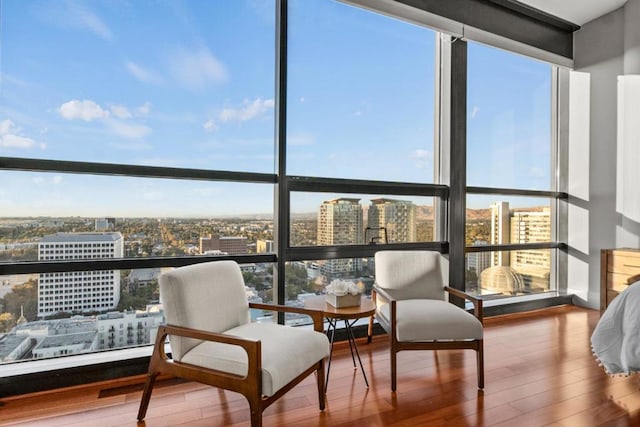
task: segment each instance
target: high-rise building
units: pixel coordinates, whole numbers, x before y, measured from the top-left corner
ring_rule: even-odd
[[[416,236],[415,205],[409,201],[380,198],[371,200],[371,205],[369,208],[367,221],[372,233],[368,238],[384,239],[384,237],[382,229],[386,230],[386,236],[389,243],[410,242],[416,242]]]
[[[490,205],[491,223],[491,244],[494,245],[510,243],[509,210],[509,202],[497,202]],[[509,261],[508,252],[494,251],[493,253],[492,266],[509,266]]]
[[[120,296],[120,270],[115,270],[44,273],[39,275],[38,284],[38,317],[46,317],[60,312],[77,313],[95,312],[111,310],[117,306]],[[123,257],[123,237],[119,232],[59,233],[42,237],[38,245],[38,260],[64,260],[118,258]]]
[[[317,239],[318,245],[336,245],[359,244],[363,243],[363,213],[359,198],[339,198],[324,202],[320,207],[318,218],[318,234]],[[334,260],[327,260],[322,263],[321,269],[323,273],[330,276],[338,273],[356,271],[361,269],[361,259],[336,259]]]
[[[514,210],[509,210],[509,202],[502,202],[491,203],[491,244],[513,244],[551,242],[551,216],[549,207]],[[520,249],[511,251],[494,251],[490,265],[504,267],[509,266],[521,276],[525,287],[547,289],[548,285],[551,266],[551,250]]]
[[[534,211],[532,210],[513,212],[510,219],[511,223],[511,243],[538,243],[551,241],[551,222],[550,209],[546,207],[541,210]],[[520,250],[512,251],[510,259],[510,265],[522,274],[525,285],[531,288],[546,288],[548,283],[551,266],[551,250]]]

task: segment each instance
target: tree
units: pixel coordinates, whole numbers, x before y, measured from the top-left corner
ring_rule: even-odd
[[[24,308],[24,316],[29,321],[34,321],[37,317],[37,282],[35,279],[31,279],[23,284],[14,286],[11,291],[5,295],[1,302],[5,312],[13,314],[16,319],[20,316],[22,308]]]
[[[4,312],[5,313],[0,313],[0,333],[3,332],[9,332],[16,325],[16,321],[15,317],[12,313]]]

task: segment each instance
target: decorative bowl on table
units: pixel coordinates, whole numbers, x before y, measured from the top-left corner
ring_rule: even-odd
[[[336,279],[326,286],[326,302],[337,308],[342,308],[346,307],[359,306],[361,301],[362,289],[353,282],[348,280]]]

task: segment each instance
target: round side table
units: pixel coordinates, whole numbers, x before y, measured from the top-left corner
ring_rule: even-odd
[[[325,392],[328,385],[335,333],[338,321],[343,319],[354,366],[357,369],[356,360],[356,356],[367,387],[369,386],[353,333],[352,327],[358,319],[372,316],[375,312],[375,306],[372,300],[362,295],[360,305],[356,306],[338,308],[326,302],[326,297],[323,295],[305,298],[304,307],[322,311],[324,316],[329,324],[326,332],[330,339],[331,345],[329,359],[327,366],[327,372],[325,384]]]

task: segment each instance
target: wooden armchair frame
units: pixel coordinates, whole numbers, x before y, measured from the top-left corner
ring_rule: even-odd
[[[397,300],[391,296],[388,292],[378,286],[374,285],[372,293],[372,299],[377,308],[377,299],[380,298],[389,304],[390,312],[390,324],[382,316],[376,316],[379,322],[389,335],[390,340],[391,362],[391,387],[392,391],[396,391],[397,385],[397,353],[404,350],[436,350],[459,349],[471,349],[476,350],[478,389],[484,389],[484,364],[483,343],[483,339],[467,340],[435,341],[398,341],[397,336],[396,320],[397,310]],[[444,290],[450,294],[472,302],[474,306],[474,316],[483,324],[483,302],[482,300],[457,289],[445,285]],[[369,329],[372,330],[373,322],[374,318],[371,316]]]
[[[169,325],[163,325],[158,330],[137,418],[141,422],[145,417],[154,384],[158,376],[162,374],[183,378],[239,393],[245,396],[249,403],[251,415],[251,426],[256,427],[262,426],[262,412],[279,398],[309,375],[315,371],[317,384],[319,405],[321,411],[325,409],[324,372],[324,359],[311,366],[271,396],[263,396],[261,392],[262,388],[262,376],[261,341],[246,339],[223,334]],[[248,369],[246,377],[172,360],[165,352],[165,342],[168,335],[173,335],[239,346],[247,353],[248,361]],[[299,313],[308,315],[312,318],[315,331],[323,332],[323,315],[322,311],[287,306],[257,303],[249,303],[249,308],[283,312]]]

